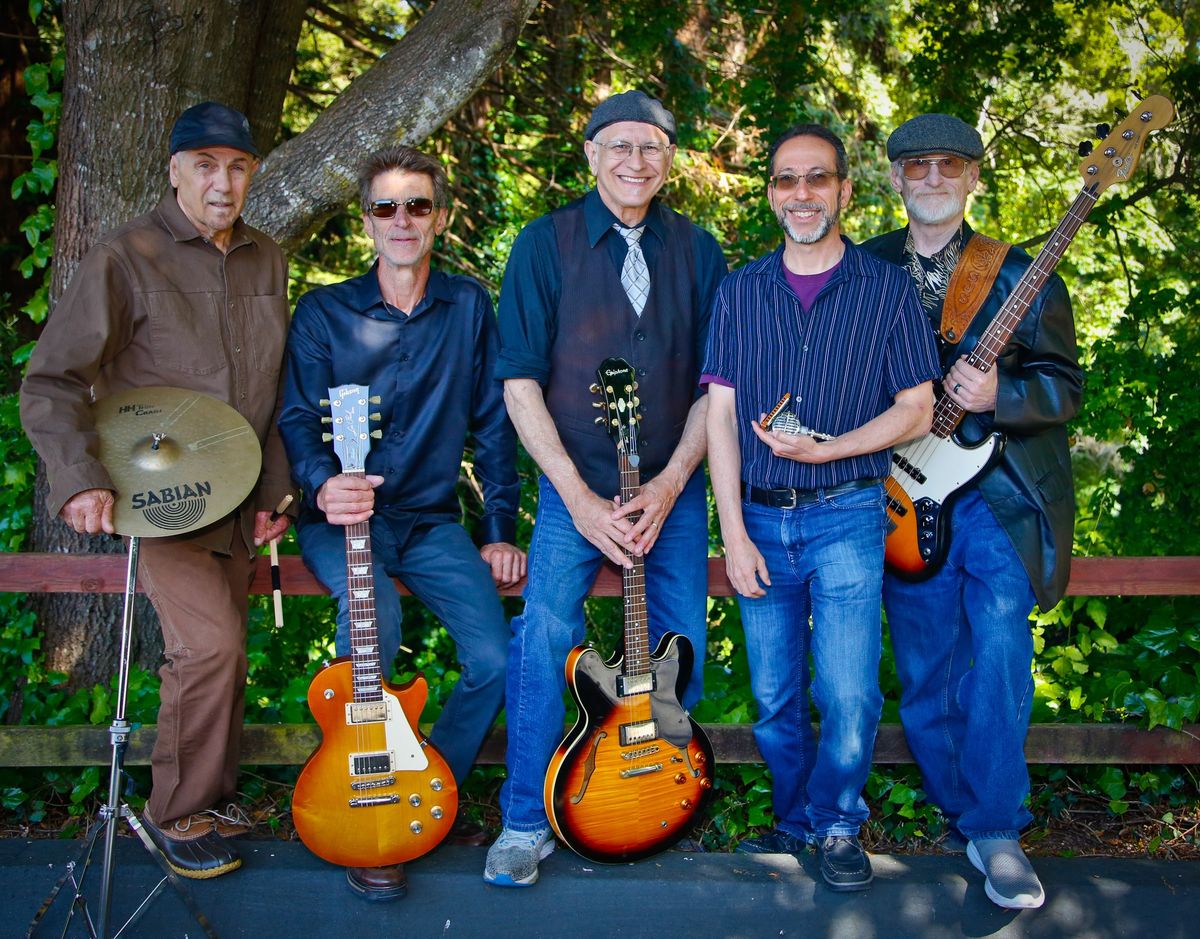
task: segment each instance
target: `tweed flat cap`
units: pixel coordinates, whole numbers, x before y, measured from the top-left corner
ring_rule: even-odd
[[[609,97],[595,108],[585,130],[585,139],[592,140],[599,131],[605,127],[618,122],[632,121],[651,124],[663,130],[672,144],[676,143],[676,122],[671,112],[657,99],[649,96],[637,89]]]
[[[889,136],[887,143],[887,157],[891,161],[932,153],[944,153],[957,155],[970,160],[981,159],[984,150],[982,140],[978,132],[959,118],[942,113],[927,113],[912,118],[901,125]]]
[[[207,147],[228,147],[249,153],[256,157],[261,156],[251,136],[248,120],[242,113],[218,102],[208,101],[186,109],[175,122],[170,137],[170,154]]]

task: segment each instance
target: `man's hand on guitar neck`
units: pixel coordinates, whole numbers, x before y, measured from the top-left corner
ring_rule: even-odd
[[[622,567],[632,567],[633,563],[622,547],[623,540],[632,527],[624,512],[618,511],[618,500],[607,501],[596,495],[593,491],[582,485],[582,492],[577,498],[564,502],[575,526],[579,533],[602,552],[607,558]]]
[[[329,524],[349,526],[367,520],[373,515],[374,489],[384,482],[384,477],[373,475],[355,475],[339,474],[328,479],[319,489],[316,498],[317,507],[323,511]]]
[[[625,506],[618,505],[612,514],[613,519],[623,518],[640,512],[640,516],[623,538],[627,547],[636,557],[648,554],[656,541],[682,490],[683,484],[668,479],[669,468],[640,486],[640,493]]]
[[[968,363],[967,356],[962,356],[953,365],[943,380],[943,386],[945,393],[966,410],[975,413],[991,412],[995,410],[998,391],[998,368],[994,367],[985,372],[978,369]]]

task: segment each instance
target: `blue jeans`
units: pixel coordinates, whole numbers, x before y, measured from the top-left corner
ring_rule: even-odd
[[[508,734],[507,777],[499,796],[504,827],[528,832],[549,826],[544,807],[544,780],[551,756],[563,737],[565,713],[563,695],[566,689],[564,666],[571,649],[585,640],[584,601],[604,558],[599,551],[578,533],[559,494],[544,475],[539,480],[539,504],[530,550],[524,612],[512,621],[506,708]],[[690,640],[695,654],[694,668],[682,704],[687,708],[701,696],[706,634],[707,575],[707,507],[703,472],[695,472],[683,490],[645,562],[647,605],[651,649],[666,631],[680,633]]]
[[[380,658],[385,678],[389,675],[401,641],[401,599],[390,577],[396,576],[439,618],[455,642],[461,674],[429,737],[449,764],[456,780],[461,783],[470,771],[481,744],[503,705],[508,627],[489,568],[460,523],[448,521],[391,524],[379,514],[370,519],[374,567],[376,616],[379,633]],[[297,534],[306,565],[338,601],[335,647],[338,656],[349,655],[349,612],[346,593],[345,527],[302,518]]]
[[[861,793],[869,772],[882,704],[878,681],[881,639],[881,590],[884,544],[883,490],[881,485],[835,495],[788,510],[743,503],[742,512],[748,535],[765,559],[771,582],[763,598],[738,598],[758,716],[754,729],[756,742],[773,778],[773,806],[779,828],[801,838],[857,834],[869,813]],[[813,736],[809,704],[809,691],[822,719],[819,743]]]
[[[951,507],[949,555],[931,580],[908,584],[889,574],[885,579],[885,604],[902,691],[901,716],[909,746],[921,770],[926,792],[965,838],[1015,838],[1032,818],[1024,806],[1030,783],[1023,751],[1034,697],[1031,670],[1033,645],[1028,617],[1036,598],[1011,542],[976,489],[969,490]]]

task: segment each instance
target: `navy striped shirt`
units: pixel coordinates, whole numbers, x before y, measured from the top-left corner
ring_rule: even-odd
[[[727,381],[735,390],[743,480],[757,487],[812,489],[829,487],[860,478],[885,477],[889,472],[890,450],[820,464],[808,464],[776,456],[755,435],[749,423],[773,407],[785,391],[793,394],[790,406],[801,423],[825,434],[844,435],[889,409],[897,392],[941,377],[936,347],[910,277],[900,268],[875,258],[843,237],[846,248],[843,259],[806,313],[784,276],[781,248],[731,273],[718,288],[702,373]]]

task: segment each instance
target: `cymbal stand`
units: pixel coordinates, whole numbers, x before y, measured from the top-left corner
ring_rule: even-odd
[[[76,912],[81,912],[89,939],[108,939],[115,860],[115,840],[120,820],[125,819],[165,874],[111,937],[115,939],[135,923],[169,882],[209,939],[219,939],[209,920],[196,903],[190,891],[145,830],[144,826],[129,806],[121,801],[121,784],[124,777],[123,763],[131,729],[126,714],[133,627],[133,617],[140,538],[131,535],[128,552],[128,561],[118,668],[116,709],[109,731],[112,750],[108,802],[100,808],[99,816],[78,859],[68,863],[66,870],[35,915],[26,936],[32,939],[39,924],[69,879],[75,892],[61,936],[65,939]],[[84,893],[84,886],[100,831],[104,833],[102,872],[98,924],[93,923]],[[78,869],[82,872],[77,880],[74,872]]]

